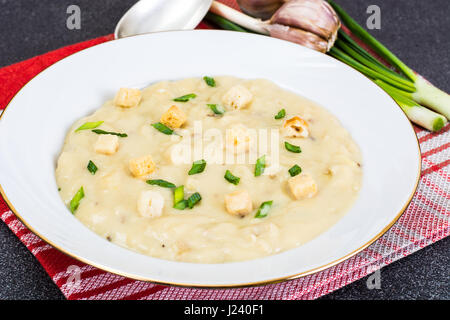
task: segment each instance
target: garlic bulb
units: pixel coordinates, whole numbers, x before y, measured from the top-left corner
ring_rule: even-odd
[[[269,20],[265,21],[260,20],[239,12],[216,1],[214,1],[211,7],[211,12],[223,17],[243,27],[261,34],[266,34],[278,38],[294,42],[324,53],[328,51],[332,48],[337,37],[338,31],[341,25],[338,16],[332,7],[325,0],[292,0],[288,1],[282,0],[278,1],[272,0],[239,0],[238,2],[242,7],[242,11],[249,12],[258,11],[256,14],[260,17],[265,9],[271,11],[282,2],[285,2],[275,12]]]
[[[287,0],[236,0],[239,6],[243,12],[251,16],[263,19],[269,19],[275,13],[277,9],[281,7]]]

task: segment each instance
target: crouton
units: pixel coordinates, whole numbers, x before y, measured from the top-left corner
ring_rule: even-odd
[[[309,136],[309,132],[308,123],[304,120],[298,116],[294,116],[294,117],[285,121],[282,127],[281,132],[284,137],[299,137],[306,138]]]
[[[251,212],[253,208],[253,205],[249,193],[246,191],[237,191],[232,193],[225,196],[225,205],[227,212],[233,215],[239,216],[243,217]]]
[[[246,88],[244,86],[240,85],[236,85],[231,88],[227,92],[222,98],[223,103],[228,106],[234,109],[241,109],[247,107],[250,102],[252,101],[253,97],[252,93]]]
[[[185,114],[181,109],[174,105],[173,104],[162,116],[160,122],[169,127],[173,129],[179,128],[186,122],[187,118]]]
[[[153,161],[151,155],[141,157],[132,159],[129,162],[129,169],[133,176],[137,177],[141,177],[150,174],[155,171],[156,167],[155,163]]]
[[[106,155],[111,155],[115,153],[118,149],[119,145],[119,139],[117,136],[113,135],[100,135],[98,138],[94,147],[95,152]]]
[[[313,178],[308,174],[302,173],[302,174],[289,178],[288,183],[291,192],[297,200],[314,197],[317,193],[317,185]]]
[[[164,205],[164,199],[162,195],[158,192],[152,191],[142,191],[138,199],[137,206],[138,212],[142,217],[151,218],[155,218],[161,216]]]
[[[125,88],[121,88],[117,93],[114,100],[114,104],[121,107],[125,108],[129,108],[137,106],[141,100],[142,95],[141,91],[137,89]]]

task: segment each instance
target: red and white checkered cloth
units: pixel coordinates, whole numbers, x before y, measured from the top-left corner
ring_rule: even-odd
[[[295,280],[282,283],[256,287],[236,289],[194,289],[164,286],[133,280],[109,273],[70,258],[44,242],[25,227],[10,210],[4,200],[0,197],[0,217],[36,257],[65,296],[69,299],[243,299],[313,299],[334,291],[422,248],[450,235],[449,223],[450,219],[450,123],[438,135],[416,128],[421,147],[423,160],[423,170],[418,190],[406,212],[389,231],[372,245],[357,255],[333,267],[321,272]],[[0,69],[0,109],[4,108],[18,90],[40,71],[66,56],[83,49],[112,39],[111,35],[67,47]],[[78,286],[74,286],[74,271],[77,267],[81,270]],[[235,0],[222,0],[226,4],[236,7]]]

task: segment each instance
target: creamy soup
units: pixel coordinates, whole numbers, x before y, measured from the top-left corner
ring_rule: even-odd
[[[327,230],[345,215],[357,197],[362,181],[362,161],[360,151],[347,130],[325,109],[306,99],[283,89],[266,80],[246,80],[223,76],[212,78],[199,78],[159,82],[141,90],[124,88],[94,113],[77,121],[69,131],[57,163],[56,178],[61,197],[77,219],[106,240],[153,257],[178,261],[202,263],[219,263],[248,260],[275,254],[304,244]]]

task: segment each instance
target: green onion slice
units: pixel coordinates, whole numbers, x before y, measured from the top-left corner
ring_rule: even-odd
[[[104,134],[115,135],[121,137],[127,137],[128,135],[124,133],[122,133],[110,132],[98,129],[95,129],[91,131],[97,134]]]
[[[76,211],[79,205],[81,200],[83,199],[85,195],[84,192],[83,187],[80,187],[80,188],[74,196],[70,202],[70,210],[73,215],[75,211]]]
[[[98,168],[94,163],[90,160],[87,166],[88,171],[93,175],[97,172]]]
[[[216,104],[207,104],[207,105],[215,114],[220,115],[224,114],[225,113],[225,109],[222,107]]]
[[[284,118],[286,115],[286,113],[285,109],[281,109],[278,113],[274,118],[278,120]]]
[[[295,153],[301,153],[301,148],[298,146],[293,145],[288,142],[285,142],[285,148],[289,151]]]
[[[273,203],[273,201],[267,201],[262,203],[255,216],[255,218],[263,218],[267,216],[269,211],[270,211],[271,207]]]
[[[188,201],[186,200],[182,200],[180,201],[174,205],[174,208],[179,210],[183,210],[188,207]]]
[[[203,172],[206,166],[206,161],[204,160],[199,160],[194,162],[193,163],[192,168],[189,170],[188,175],[192,175],[197,174]]]
[[[184,95],[180,97],[173,99],[173,101],[180,102],[188,102],[188,101],[197,97],[197,95],[193,93],[185,95]]]
[[[184,187],[183,185],[178,187],[174,190],[174,205],[178,204],[179,202],[184,200]]]
[[[257,159],[255,167],[255,171],[254,173],[255,177],[260,176],[264,171],[266,165],[266,161],[265,157],[266,157],[264,154],[263,156],[258,159]]]
[[[191,209],[202,199],[201,195],[197,192],[193,194],[187,199],[188,205],[188,207]]]
[[[302,172],[301,166],[300,168],[298,165],[295,165],[288,170],[291,176],[292,177],[296,176]]]
[[[75,130],[75,132],[81,131],[83,130],[94,129],[98,127],[99,126],[105,122],[103,121],[100,121],[96,122],[87,122],[85,123]]]
[[[147,180],[146,183],[150,185],[155,185],[166,188],[175,188],[176,186],[176,185],[170,182],[160,179],[155,179],[153,180]]]
[[[151,125],[153,126],[153,127],[162,133],[169,135],[173,134],[174,131],[168,127],[163,124],[159,122]]]
[[[227,170],[224,177],[227,181],[235,185],[238,185],[240,181],[240,178],[235,176],[228,170]]]
[[[211,87],[216,87],[216,83],[214,78],[206,76],[204,78],[203,76],[203,80],[207,83],[206,84]]]

